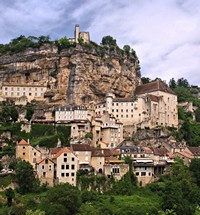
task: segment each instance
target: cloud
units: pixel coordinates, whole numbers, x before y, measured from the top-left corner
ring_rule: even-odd
[[[103,0],[99,1],[89,0],[56,0],[58,1],[48,0],[43,1],[35,0],[9,0],[0,2],[0,10],[1,14],[0,21],[0,41],[5,42],[22,34],[27,35],[50,35],[52,39],[58,38],[66,35],[69,37],[73,36],[74,24],[79,23],[82,31],[90,31],[91,39],[99,43],[104,35],[110,35],[117,39],[117,43],[122,47],[126,44],[131,45],[135,50],[141,63],[141,72],[143,76],[147,76],[152,79],[159,77],[167,81],[172,77],[177,78],[183,77],[188,79],[190,83],[199,85],[200,81],[198,74],[200,66],[199,56],[200,52],[200,1],[196,0],[169,0],[165,1],[155,0],[123,0]]]

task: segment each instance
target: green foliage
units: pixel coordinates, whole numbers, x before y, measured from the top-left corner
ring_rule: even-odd
[[[189,169],[193,174],[195,178],[197,185],[200,186],[200,159],[196,158],[192,159],[190,164]]]
[[[34,175],[33,167],[32,166],[29,162],[23,161],[19,161],[16,166],[16,180],[19,187],[18,189],[19,193],[24,194],[35,191],[39,188],[39,183],[36,179]]]
[[[93,135],[90,131],[90,133],[86,133],[85,136],[85,138],[88,138],[93,139]]]
[[[18,119],[19,115],[17,109],[15,107],[11,107],[10,111],[10,115],[13,122],[16,122]]]
[[[142,80],[142,84],[146,84],[151,82],[151,79],[147,77],[142,77],[141,80]]]
[[[40,36],[38,37],[30,36],[26,38],[24,35],[22,35],[12,40],[11,41],[9,44],[0,44],[0,54],[11,53],[9,54],[17,53],[23,51],[28,48],[39,48],[42,44],[46,43],[50,43],[50,37],[48,36]]]
[[[123,49],[126,55],[129,55],[131,50],[131,47],[128,45],[124,45]]]
[[[102,44],[101,42],[102,45],[111,47],[112,46],[116,47],[117,45],[115,38],[114,40],[113,37],[109,36],[104,36],[102,39]]]
[[[75,215],[81,205],[80,191],[74,187],[68,184],[61,184],[57,186],[56,186],[48,191],[47,190],[47,194],[46,198],[43,203],[44,210],[45,210],[47,215],[55,214],[70,215]]]
[[[197,122],[200,122],[200,107],[198,107],[195,112],[195,117]]]
[[[137,179],[135,175],[134,175],[132,171],[130,171],[126,173],[119,181],[115,183],[111,191],[111,193],[118,195],[132,195],[134,192],[134,188],[138,187],[137,186]]]
[[[9,188],[5,190],[5,195],[7,198],[7,204],[9,208],[12,204],[12,200],[15,196],[14,190],[11,188]]]
[[[175,79],[173,78],[171,79],[170,79],[169,83],[169,87],[172,89],[176,88],[177,85]]]
[[[34,113],[34,110],[32,106],[27,106],[26,111],[25,119],[26,118],[29,122],[31,120]]]
[[[8,186],[13,180],[13,175],[11,174],[2,174],[4,175],[0,175],[0,187],[3,187],[4,188]]]
[[[45,215],[45,212],[40,210],[34,210],[36,211],[28,210],[26,211],[26,215]]]

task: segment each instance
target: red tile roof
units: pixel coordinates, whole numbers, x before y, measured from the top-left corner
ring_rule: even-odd
[[[161,91],[172,94],[175,94],[166,84],[158,80],[152,82],[142,85],[141,85],[137,87],[136,86],[135,95],[138,95],[152,92],[157,91]]]
[[[62,148],[60,147],[55,147],[57,148],[52,148],[50,151],[51,154],[55,154],[59,152]]]
[[[17,144],[20,145],[29,145],[29,143],[28,143],[23,139]]]
[[[57,151],[59,152],[55,154],[54,159],[59,157],[62,153],[67,152],[67,153],[71,153],[71,150],[67,148],[63,148],[59,151]]]
[[[194,158],[193,157],[192,155],[186,152],[182,151],[183,152],[176,152],[179,154],[190,159]]]

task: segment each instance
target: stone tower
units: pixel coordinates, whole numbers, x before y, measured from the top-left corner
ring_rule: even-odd
[[[79,33],[79,25],[77,23],[75,26],[74,38],[75,36],[75,42],[78,43]]]

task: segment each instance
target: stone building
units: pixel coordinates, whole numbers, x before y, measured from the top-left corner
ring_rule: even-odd
[[[35,170],[36,167],[36,163],[40,161],[42,158],[42,153],[38,150],[30,145],[28,141],[27,143],[23,138],[18,144],[17,142],[16,151],[16,158],[20,158],[25,161],[27,161],[32,165]]]
[[[46,85],[32,84],[21,84],[7,83],[3,83],[2,86],[2,97],[8,98],[12,98],[14,99],[18,98],[18,99],[22,97],[24,98],[25,97],[27,98],[28,102],[31,102],[33,100],[40,100],[38,101],[44,100],[44,94],[47,90],[47,86]]]
[[[57,152],[53,158],[53,160],[56,164],[56,182],[59,183],[66,183],[66,182],[72,185],[76,186],[76,173],[79,168],[78,159],[74,153],[68,148],[63,148]]]
[[[90,127],[90,123],[89,121],[91,118],[90,114],[88,112],[87,108],[84,106],[60,106],[55,108],[55,122],[59,124],[64,124],[67,126],[71,126],[71,138],[79,139],[85,137],[85,135],[91,131]]]
[[[93,146],[95,147],[99,145],[102,147],[100,148],[113,148],[115,147],[123,141],[123,124],[118,120],[111,114],[110,114],[106,111],[101,115],[97,115],[94,117],[93,118],[91,124],[92,128],[93,140]]]
[[[110,93],[106,95],[105,102],[97,104],[96,114],[102,114],[106,111],[113,114],[114,116],[122,122],[124,126],[128,126],[133,125],[138,128],[144,128],[146,127],[153,128],[157,126],[164,126],[177,127],[178,125],[177,99],[177,97],[173,91],[165,84],[158,80],[153,82],[136,87],[135,94],[135,98],[115,98],[115,95]]]
[[[41,161],[37,162],[36,167],[37,176],[41,183],[46,184],[47,182],[48,186],[54,186],[55,175],[55,171],[56,165],[54,161],[48,158],[44,158],[46,159],[42,159]]]
[[[80,32],[79,25],[77,24],[75,25],[74,38],[69,38],[68,40],[71,42],[79,43],[79,39],[80,39],[84,40],[82,41],[87,43],[90,42],[90,36],[89,32]]]

